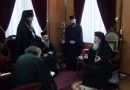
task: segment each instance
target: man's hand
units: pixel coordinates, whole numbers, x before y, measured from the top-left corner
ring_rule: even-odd
[[[101,57],[97,56],[96,55],[95,62],[96,63],[98,62],[101,61]]]
[[[88,54],[85,54],[84,57],[84,59],[88,59]]]
[[[48,57],[48,54],[44,54],[43,57],[46,57],[44,58]]]
[[[70,39],[70,44],[75,44],[75,41],[71,40]]]
[[[52,55],[54,53],[51,51],[49,51],[48,54]]]

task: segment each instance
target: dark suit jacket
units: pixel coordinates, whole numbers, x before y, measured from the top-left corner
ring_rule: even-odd
[[[16,64],[15,69],[14,67],[12,82],[14,86],[14,87],[18,87],[26,84],[38,82],[41,83],[42,89],[43,90],[57,90],[57,87],[51,75],[50,74],[50,73],[44,61],[43,59],[42,61],[42,59],[38,57],[33,54],[29,53],[27,53],[25,54],[20,56],[17,61]]]

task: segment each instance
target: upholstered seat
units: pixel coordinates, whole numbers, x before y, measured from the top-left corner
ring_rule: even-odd
[[[112,50],[112,59],[111,57],[110,61],[112,65],[112,72],[114,73],[118,73],[118,77],[120,78],[120,46],[121,48],[120,43],[121,45],[119,35],[117,32],[113,31],[109,31],[108,33],[107,31],[106,37],[105,35],[106,40],[110,46]]]
[[[12,74],[10,73],[2,76],[0,76],[0,90],[9,90],[11,87],[10,81],[12,77]]]
[[[30,84],[24,85],[17,88],[11,89],[12,90],[40,90],[41,85],[39,84],[41,83],[32,83]]]

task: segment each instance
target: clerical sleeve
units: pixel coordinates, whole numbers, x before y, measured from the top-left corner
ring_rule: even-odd
[[[69,43],[70,39],[69,34],[68,30],[69,32],[69,27],[67,27],[65,33],[65,43]]]
[[[57,87],[53,78],[51,75],[49,70],[47,66],[44,61],[44,60],[41,59],[39,63],[38,70],[38,76],[41,83],[42,87],[43,90],[57,90]]]
[[[109,60],[110,60],[112,53],[112,51],[109,45],[107,44],[103,45],[102,44],[101,51],[99,54],[99,56],[100,56],[102,61],[105,62]]]
[[[75,40],[76,40],[77,43],[81,43],[82,45],[83,39],[82,28],[79,24],[77,27],[78,33],[77,31],[78,35]]]
[[[55,56],[56,54],[56,50],[53,44],[51,42],[49,46],[50,50],[51,51],[52,51]]]

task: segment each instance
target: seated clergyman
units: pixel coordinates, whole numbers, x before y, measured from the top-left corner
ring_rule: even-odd
[[[41,31],[41,40],[40,40],[33,42],[33,46],[34,45],[38,47],[42,50],[42,52],[41,56],[49,68],[49,70],[55,72],[54,78],[56,76],[57,76],[58,73],[57,64],[56,50],[53,44],[50,42],[49,37],[47,33],[47,31],[43,31],[42,33]]]
[[[105,37],[103,33],[101,32],[95,32],[94,44],[92,46],[89,50],[88,54],[89,55],[84,57],[89,59],[87,60],[86,64],[85,73],[85,76],[82,83],[83,86],[86,86],[97,89],[101,89],[108,84],[108,80],[111,78],[112,72],[111,63],[110,65],[109,60],[111,57],[112,51],[110,47],[105,39]]]

